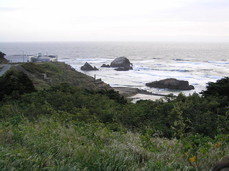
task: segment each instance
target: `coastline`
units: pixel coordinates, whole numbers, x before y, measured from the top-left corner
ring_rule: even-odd
[[[139,88],[123,87],[112,87],[115,91],[119,92],[119,94],[129,99],[131,99],[131,101],[135,103],[136,101],[141,100],[154,100],[152,101],[160,99],[166,96],[167,95],[154,93],[144,90],[138,89]]]

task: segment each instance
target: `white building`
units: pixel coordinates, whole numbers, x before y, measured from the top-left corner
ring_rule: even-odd
[[[38,56],[31,56],[29,60],[31,62],[56,62],[58,57],[55,55],[43,55],[40,53],[39,52]]]

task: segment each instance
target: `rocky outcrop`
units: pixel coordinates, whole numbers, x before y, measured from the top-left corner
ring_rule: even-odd
[[[108,64],[104,64],[100,67],[105,67],[110,68],[110,65]]]
[[[119,57],[117,58],[111,62],[110,66],[113,67],[117,67],[117,69],[115,70],[120,71],[127,71],[133,69],[132,66],[132,65],[129,60],[130,59],[128,59],[125,57]]]
[[[167,78],[169,79],[159,80],[161,81],[156,81],[148,83],[146,83],[146,86],[150,87],[159,88],[165,88],[179,90],[190,90],[194,89],[194,86],[188,84],[190,83],[187,81],[182,80],[178,80],[174,78]]]
[[[88,63],[86,62],[82,67],[81,65],[81,70],[86,71],[98,70],[95,66],[93,67]]]

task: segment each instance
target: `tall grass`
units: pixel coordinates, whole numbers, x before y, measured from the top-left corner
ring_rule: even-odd
[[[66,122],[53,116],[42,116],[34,122],[24,118],[15,125],[14,122],[9,121],[1,122],[0,127],[0,170],[76,170],[86,170],[90,171],[97,170],[104,170],[108,171],[121,170],[208,170],[212,167],[213,163],[229,151],[228,145],[223,146],[223,141],[219,146],[209,141],[209,147],[205,152],[199,151],[195,154],[199,153],[197,161],[190,161],[192,153],[184,148],[184,144],[179,140],[174,139],[170,140],[163,138],[151,138],[146,135],[131,132],[124,130],[116,131],[112,131],[103,124],[99,123],[85,123],[77,121]]]

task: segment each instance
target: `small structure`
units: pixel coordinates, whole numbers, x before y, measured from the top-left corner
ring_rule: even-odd
[[[58,55],[42,55],[42,53],[39,53],[38,56],[30,56],[30,57],[29,61],[32,62],[56,62],[58,57],[56,56]]]

